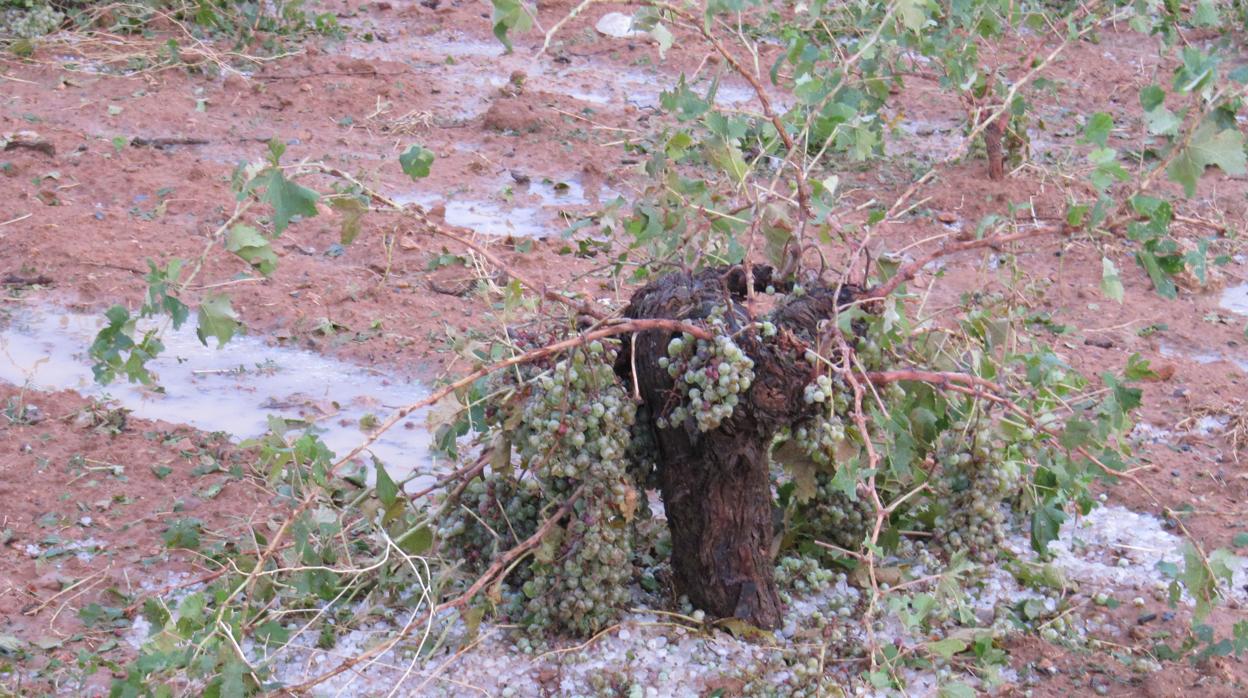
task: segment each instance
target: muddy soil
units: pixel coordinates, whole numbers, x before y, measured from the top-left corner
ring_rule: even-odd
[[[565,40],[535,59],[540,38],[519,37],[515,54],[503,55],[478,4],[333,4],[353,36],[344,42],[310,41],[295,55],[215,78],[180,70],[122,70],[124,50],[66,39],[42,45],[31,60],[0,59],[0,133],[35,130],[52,148],[0,152],[0,277],[10,278],[0,308],[6,323],[41,306],[97,315],[113,303],[140,303],[148,259],[194,258],[233,208],[229,177],[238,161],[259,159],[271,137],[287,143],[287,160],[321,160],[476,237],[528,277],[621,306],[635,288],[608,275],[609,262],[628,242],[610,240],[610,252],[578,255],[567,228],[635,197],[642,184],[639,159],[621,146],[655,125],[657,90],[682,70],[725,78],[724,100],[748,98],[722,67],[679,40],[665,63],[649,41],[602,38],[591,29],[605,5],[570,23]],[[71,662],[78,649],[116,641],[121,630],[83,626],[77,610],[106,599],[109,587],[136,594],[150,578],[192,581],[206,572],[191,553],[168,552],[161,537],[173,518],[198,518],[206,539],[224,543],[280,515],[263,486],[239,471],[236,450],[226,438],[180,424],[133,417],[110,427],[106,410],[76,392],[21,387],[23,379],[0,385],[0,402],[37,408],[36,421],[0,418],[0,632],[43,646],[48,656]],[[1151,361],[1161,377],[1145,385],[1139,482],[1105,489],[1108,502],[1156,515],[1172,511],[1207,549],[1228,546],[1248,515],[1248,453],[1235,453],[1228,429],[1184,423],[1198,407],[1243,415],[1248,377],[1248,339],[1244,337],[1245,251],[1233,233],[1245,218],[1246,181],[1210,172],[1180,227],[1193,236],[1211,236],[1232,261],[1170,303],[1155,296],[1125,250],[1113,243],[1129,301],[1118,305],[1099,293],[1100,250],[1086,242],[1037,241],[1010,260],[994,251],[943,261],[944,280],[926,297],[927,276],[913,284],[927,314],[939,317],[965,292],[1000,290],[1020,295],[1056,333],[1038,335],[1086,376],[1120,369],[1134,352]],[[476,264],[437,266],[446,251],[471,259],[469,251],[434,233],[370,213],[355,244],[339,246],[339,220],[328,210],[294,225],[276,242],[280,270],[266,280],[229,255],[212,254],[187,300],[227,288],[256,341],[316,352],[398,380],[432,382],[467,365],[457,352],[473,336],[498,330],[507,320],[498,292],[460,292],[484,274]],[[1064,215],[1062,168],[1083,167],[1071,132],[1035,130],[1033,160],[993,183],[981,158],[942,166],[874,236],[877,252],[972,229],[984,217],[1028,201],[1039,219]],[[1248,669],[1238,661],[1167,664],[1165,672],[1137,677],[1106,653],[1067,652],[1027,639],[1011,648],[1015,666],[1037,668],[1031,695],[1081,695],[1102,685],[1109,695],[1244,695]],[[844,169],[841,224],[860,222],[870,201],[889,208],[913,180],[914,166],[938,161],[958,145],[965,116],[955,100],[920,75],[901,93],[886,163]],[[1147,40],[1106,30],[1099,44],[1074,46],[1048,72],[1058,94],[1045,103],[1108,111],[1123,128],[1114,139],[1134,143],[1143,131],[1135,93],[1170,70]],[[1114,643],[1145,648],[1165,630],[1181,636],[1187,616],[1145,625],[1136,618],[1158,604],[1114,613]],[[431,176],[414,183],[399,170],[398,154],[416,142],[438,154]],[[541,3],[540,17],[549,25],[574,3]],[[1235,604],[1218,610],[1220,627],[1248,617]],[[990,59],[1006,63],[1026,50],[1002,46]]]

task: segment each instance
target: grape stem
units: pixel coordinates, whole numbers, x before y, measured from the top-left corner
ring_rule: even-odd
[[[442,603],[430,611],[431,615],[458,608],[470,601],[500,574],[532,549],[536,548],[550,531],[564,519],[584,492],[586,485],[582,484],[564,502],[538,529],[535,533],[500,557],[460,596]],[[284,687],[281,692],[291,694],[300,694],[325,681],[350,669],[356,665],[385,653],[408,635],[411,631],[405,628],[403,632],[398,633],[384,642],[358,655],[352,656],[328,671],[293,687]]]
[[[913,279],[925,266],[942,257],[957,253],[985,247],[997,247],[1016,241],[1054,234],[1066,234],[1072,232],[1077,228],[1065,224],[1042,226],[1016,233],[1003,235],[999,234],[973,240],[951,243],[923,257],[904,265],[889,279],[875,287],[864,292],[859,298],[865,300],[883,299],[892,293],[901,285]]]

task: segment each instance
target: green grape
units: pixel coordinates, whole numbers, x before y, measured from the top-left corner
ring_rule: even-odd
[[[935,499],[946,504],[947,512],[935,522],[935,541],[950,553],[965,551],[971,559],[983,562],[994,561],[1005,535],[1006,516],[1002,502],[1014,493],[1020,480],[1020,464],[1008,460],[1006,446],[990,421],[985,418],[972,423],[956,422],[940,437],[934,456],[940,467],[939,477],[934,481]]]
[[[691,419],[699,431],[706,432],[717,428],[727,419],[731,417],[743,394],[748,390],[754,379],[754,362],[729,336],[728,328],[720,313],[713,313],[708,319],[709,328],[717,334],[712,341],[697,339],[688,334],[673,338],[667,346],[667,358],[659,363],[675,381],[674,390],[683,397],[682,402],[655,422],[661,428],[673,428]],[[762,331],[766,333],[769,323],[765,323]],[[770,333],[776,333],[773,325]]]

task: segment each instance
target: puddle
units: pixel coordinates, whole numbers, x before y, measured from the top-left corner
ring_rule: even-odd
[[[388,42],[345,42],[330,50],[354,58],[400,62],[420,71],[422,78],[439,87],[445,97],[455,97],[462,103],[450,105],[454,114],[462,118],[469,118],[484,112],[487,102],[484,97],[507,85],[514,70],[524,72],[526,89],[563,95],[599,107],[631,105],[644,108],[658,106],[660,92],[676,85],[677,75],[658,66],[623,68],[617,65],[581,59],[565,66],[554,62],[553,55],[533,56],[531,49],[521,48],[506,56],[500,44],[451,33],[441,33],[419,36],[407,33],[398,24],[346,23],[358,33],[377,28],[392,38]],[[752,87],[729,77],[722,78],[714,101],[721,106],[747,106],[756,99]],[[689,86],[698,94],[705,94],[710,82],[702,76]],[[772,94],[772,102],[778,110],[787,109],[786,95]]]
[[[440,203],[445,206],[445,221],[450,225],[472,229],[479,234],[504,237],[546,238],[558,235],[569,226],[556,212],[563,209],[591,206],[617,198],[620,194],[607,187],[600,188],[596,196],[588,194],[579,178],[573,177],[559,180],[535,177],[528,185],[514,184],[509,177],[499,185],[511,186],[514,199],[536,201],[538,205],[519,205],[505,202],[479,199],[448,199],[436,194],[407,192],[393,195],[392,199],[401,205],[416,204],[427,209]]]
[[[1248,283],[1245,283],[1224,289],[1219,304],[1221,308],[1241,315],[1248,315]]]
[[[1207,365],[1222,362],[1227,362],[1235,366],[1244,373],[1248,373],[1248,359],[1224,354],[1219,352],[1202,348],[1189,351],[1172,346],[1165,342],[1160,342],[1158,348],[1159,353],[1162,357],[1169,358],[1185,359],[1201,365]]]
[[[527,191],[539,198],[543,206],[575,206],[588,204],[584,188],[578,179],[573,178],[565,180],[557,180],[544,179],[531,182],[527,187]]]
[[[391,198],[400,205],[417,204],[427,210],[441,202],[445,205],[445,221],[452,226],[468,228],[479,234],[502,237],[546,238],[557,234],[566,227],[559,223],[541,207],[513,206],[482,200],[445,200],[436,194],[396,194]]]
[[[71,389],[90,397],[114,399],[138,417],[183,424],[205,431],[222,431],[240,439],[265,434],[269,415],[305,419],[325,430],[320,437],[334,453],[345,454],[366,438],[358,422],[368,414],[383,420],[394,408],[426,398],[428,391],[423,385],[302,350],[271,346],[255,337],[236,337],[223,349],[201,345],[190,322],[175,333],[171,328],[162,336],[166,351],[148,365],[166,392],[160,393],[119,379],[107,387],[95,384],[86,350],[104,321],[103,316],[74,314],[50,308],[16,314],[0,334],[0,380],[43,390]],[[430,435],[424,427],[424,412],[417,412],[407,422],[390,430],[369,448],[397,481],[417,470],[428,472],[433,461],[429,453]],[[413,482],[412,488],[432,481],[425,474]]]

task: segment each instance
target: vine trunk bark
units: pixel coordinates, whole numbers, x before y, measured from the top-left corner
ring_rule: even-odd
[[[804,360],[805,351],[818,337],[820,320],[835,314],[838,292],[821,286],[777,308],[768,317],[781,331],[763,343],[745,308],[745,275],[740,266],[668,275],[636,292],[624,314],[631,318],[704,319],[717,307],[723,307],[735,341],[754,362],[755,379],[730,418],[713,431],[700,432],[692,420],[660,430],[652,420],[669,412],[680,398],[673,389],[675,381],[658,365],[673,334],[665,331],[639,332],[618,359],[617,371],[630,386],[634,379],[651,421],[640,426],[652,429],[658,449],[658,477],[672,539],[672,568],[676,587],[697,607],[716,617],[736,616],[762,628],[776,628],[783,614],[774,580],[772,488],[768,450],[776,430],[801,418],[807,410],[801,396],[815,369]],[[764,288],[772,282],[770,267],[754,268],[755,288]],[[849,300],[856,289],[846,287],[840,290],[840,304]]]

